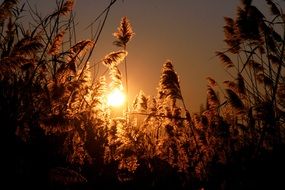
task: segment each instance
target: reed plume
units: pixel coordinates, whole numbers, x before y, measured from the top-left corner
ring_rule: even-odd
[[[51,46],[48,52],[48,54],[53,55],[55,55],[59,53],[60,51],[61,46],[62,44],[65,31],[61,31],[63,32],[58,33],[55,37]]]
[[[78,57],[82,56],[82,54],[86,53],[86,51],[94,45],[94,41],[90,40],[83,40],[76,43],[76,44],[71,47],[69,51],[72,56]]]
[[[112,52],[105,56],[103,60],[103,64],[108,67],[111,66],[117,66],[124,60],[128,53],[128,52],[124,50],[120,50],[116,52]]]
[[[17,5],[18,1],[19,0],[4,0],[0,6],[0,26],[3,26],[5,20],[9,18],[12,14],[12,12],[13,8]]]
[[[219,98],[218,97],[215,91],[209,86],[207,88],[207,105],[208,105],[210,110],[214,110],[217,109],[220,104]]]
[[[218,56],[221,61],[225,66],[225,68],[229,68],[234,67],[234,65],[230,58],[224,53],[222,52],[216,51],[216,56]]]
[[[135,33],[133,32],[132,27],[129,20],[128,21],[127,17],[123,17],[120,23],[120,25],[117,29],[117,32],[113,33],[113,36],[117,38],[118,39],[113,42],[116,46],[125,48],[127,44],[133,37]]]
[[[74,4],[74,0],[66,0],[66,1],[60,11],[60,14],[65,15],[66,15],[70,12],[72,11]]]
[[[165,98],[169,97],[172,99],[182,99],[181,91],[180,88],[179,79],[175,71],[171,62],[172,61],[168,61],[166,62],[165,62],[162,68],[162,72],[159,83],[159,87],[158,91],[159,95],[159,98]]]
[[[208,77],[206,78],[210,86],[213,87],[217,86],[217,82],[212,78],[210,77]]]
[[[244,105],[242,101],[238,95],[232,90],[230,89],[226,89],[227,95],[228,95],[227,98],[231,106],[236,110],[240,112],[241,111],[243,111],[244,107]]]

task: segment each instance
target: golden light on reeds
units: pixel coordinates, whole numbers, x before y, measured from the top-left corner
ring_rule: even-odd
[[[116,107],[122,106],[124,103],[126,98],[124,92],[123,93],[122,89],[116,88],[114,88],[110,93],[107,98],[108,104],[109,106]]]

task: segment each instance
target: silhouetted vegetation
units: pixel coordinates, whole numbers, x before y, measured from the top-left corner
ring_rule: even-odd
[[[174,69],[174,65],[169,59],[163,64],[156,96],[148,96],[141,90],[131,105],[129,102],[121,117],[115,117],[107,101],[107,93],[114,88],[122,89],[123,77],[118,65],[125,60],[125,75],[127,75],[126,46],[134,34],[129,20],[125,16],[114,35],[116,39],[113,43],[123,49],[105,56],[100,63],[106,66],[106,75],[93,78],[89,62],[110,10],[116,0],[112,0],[109,5],[100,15],[103,19],[98,28],[98,32],[88,40],[76,41],[76,31],[74,23],[73,0],[61,0],[56,2],[57,9],[49,15],[43,18],[34,10],[29,10],[34,20],[34,25],[24,25],[21,21],[22,14],[28,6],[22,5],[16,0],[4,0],[0,7],[0,111],[3,176],[4,184],[11,189],[18,187],[25,189],[94,189],[98,188],[155,189],[163,188],[172,189],[267,189],[284,188],[282,174],[284,170],[285,116],[285,16],[277,1],[265,0],[271,13],[267,17],[249,1],[242,0],[234,18],[225,17],[224,26],[226,49],[216,52],[217,57],[221,60],[230,79],[224,82],[222,86],[208,76],[207,97],[206,107],[199,113],[190,114],[184,102],[180,86],[180,80]],[[106,83],[109,75],[110,84]]]

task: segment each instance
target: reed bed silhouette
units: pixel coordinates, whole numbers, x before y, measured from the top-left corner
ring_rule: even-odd
[[[162,67],[156,96],[148,96],[141,90],[132,103],[128,102],[121,117],[113,117],[111,108],[107,103],[107,92],[112,88],[128,88],[127,69],[127,44],[133,39],[134,33],[129,20],[123,17],[117,31],[113,34],[115,38],[114,44],[123,49],[108,54],[97,63],[105,66],[106,72],[101,76],[93,75],[92,68],[96,68],[90,61],[109,13],[116,0],[112,0],[92,24],[98,24],[98,31],[88,39],[77,42],[75,19],[73,11],[74,0],[62,0],[56,1],[57,8],[47,16],[43,17],[27,3],[22,4],[16,0],[4,0],[0,7],[0,116],[2,135],[2,149],[4,182],[11,188],[70,189],[116,188],[137,189],[247,189],[284,187],[281,176],[276,171],[282,172],[284,168],[285,86],[284,70],[285,28],[285,18],[282,8],[277,1],[266,0],[271,15],[267,17],[249,0],[243,0],[238,8],[234,18],[225,17],[225,24],[224,28],[226,48],[215,52],[230,78],[221,85],[211,77],[207,77],[206,98],[205,107],[198,113],[190,113],[184,102],[179,77],[171,60],[166,60]],[[28,26],[21,23],[22,13],[28,8],[34,23]],[[117,66],[123,62],[124,66],[124,73]],[[107,83],[106,76],[111,82]]]

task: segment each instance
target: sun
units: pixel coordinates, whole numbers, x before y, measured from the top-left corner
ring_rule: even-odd
[[[112,90],[110,94],[109,94],[107,98],[108,104],[109,105],[113,107],[117,107],[123,105],[123,104],[125,101],[125,95],[122,90],[118,89],[120,88],[116,88]]]

